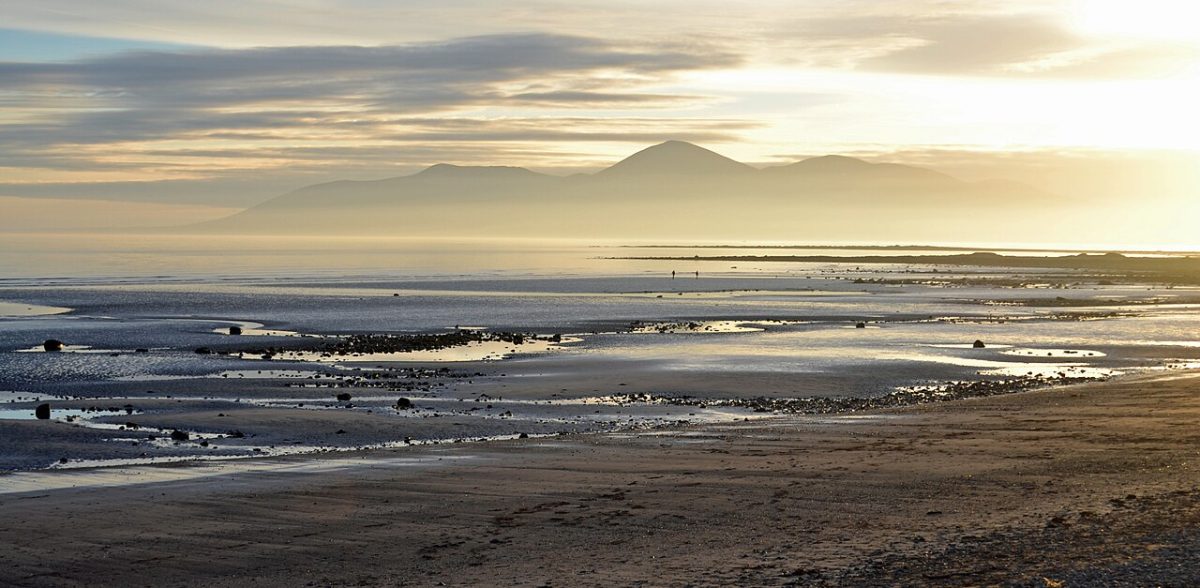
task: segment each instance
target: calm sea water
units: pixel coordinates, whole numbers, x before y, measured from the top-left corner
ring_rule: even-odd
[[[894,249],[882,250],[856,249],[851,246],[814,249],[764,249],[749,245],[740,249],[670,248],[629,247],[620,242],[591,242],[540,240],[436,240],[403,238],[202,236],[89,234],[0,234],[0,278],[111,278],[132,277],[181,278],[340,276],[409,277],[609,274],[615,275],[663,272],[725,271],[729,264],[715,262],[669,263],[603,259],[615,257],[769,254],[852,255],[922,253],[948,253],[944,251]],[[758,272],[777,272],[784,268],[763,266]],[[1004,252],[1004,247],[989,250]]]

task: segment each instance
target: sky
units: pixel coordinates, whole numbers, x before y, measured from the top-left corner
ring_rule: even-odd
[[[208,0],[199,3],[152,0],[0,0],[0,205],[36,221],[44,210],[69,211],[73,200],[121,202],[120,211],[144,202],[154,218],[217,216],[314,182],[401,176],[435,163],[523,166],[550,173],[592,172],[648,145],[670,139],[692,141],[754,166],[776,165],[831,153],[931,167],[970,180],[1010,178],[1068,197],[1120,203],[1191,203],[1200,184],[1200,116],[1200,38],[1193,32],[1200,8],[1184,1],[768,0],[734,3],[712,0],[577,0],[572,2],[455,0]]]

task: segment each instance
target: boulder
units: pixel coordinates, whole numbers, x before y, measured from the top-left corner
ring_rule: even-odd
[[[352,399],[352,395],[348,393],[338,393],[335,399],[341,402],[346,402]]]
[[[56,352],[64,350],[65,345],[62,341],[55,339],[48,339],[44,341],[43,346],[44,350],[48,352]]]
[[[985,343],[981,340],[976,340],[973,344],[973,348],[978,349],[986,348],[986,347]]]
[[[35,411],[35,417],[40,420],[47,420],[51,418],[51,406],[47,403],[43,403],[36,406]]]
[[[170,436],[173,441],[185,441],[189,440],[190,436],[187,432],[179,430],[173,430],[170,435]]]
[[[229,326],[228,331],[229,335],[242,335],[243,332],[241,326]]]
[[[860,322],[856,323],[855,327],[859,329],[865,329],[867,325],[866,324],[865,322]]]
[[[207,355],[212,354],[212,350],[207,347],[200,347],[195,349],[195,354]]]
[[[413,406],[411,400],[402,397],[397,400],[394,407],[398,410],[404,410],[411,409]]]

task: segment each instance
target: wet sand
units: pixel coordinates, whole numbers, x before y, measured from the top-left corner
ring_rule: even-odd
[[[198,477],[164,475],[177,466],[143,469],[152,484],[0,493],[0,583],[31,586],[134,585],[203,586],[449,585],[576,586],[862,585],[1195,585],[1200,582],[1200,492],[1197,488],[1200,444],[1200,372],[1177,372],[1153,378],[1145,377],[839,416],[792,416],[646,432],[565,436],[272,460],[273,467]],[[0,484],[71,474],[86,483],[86,472],[14,473]]]

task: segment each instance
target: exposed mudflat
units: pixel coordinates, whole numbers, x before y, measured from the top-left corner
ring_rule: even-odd
[[[1144,377],[846,415],[786,415],[751,421],[709,424],[631,434],[587,434],[241,462],[218,470],[210,465],[144,466],[127,469],[115,481],[112,470],[82,471],[27,472],[0,476],[0,521],[0,583],[34,586],[116,585],[229,586],[361,585],[592,586],[890,586],[894,585],[1131,586],[1189,586],[1200,582],[1200,489],[1196,488],[1200,374],[1181,372],[1156,378]],[[67,476],[78,488],[31,490],[38,481]],[[200,467],[202,478],[168,473]]]

